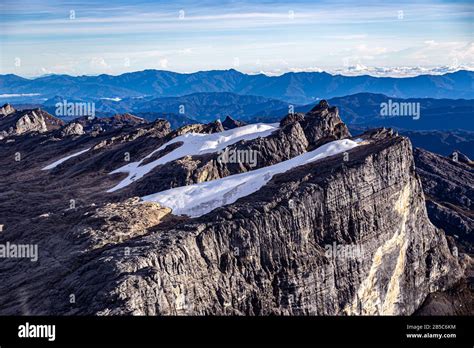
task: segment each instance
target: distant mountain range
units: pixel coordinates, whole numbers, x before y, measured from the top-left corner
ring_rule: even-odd
[[[459,152],[465,154],[470,158],[474,158],[474,132],[472,131],[453,130],[449,131],[415,131],[403,129],[397,129],[400,135],[408,137],[412,143],[414,147],[420,148],[445,156],[449,156],[454,152]],[[359,126],[349,126],[349,129],[352,135],[356,135],[361,134],[370,129],[370,126],[361,127]]]
[[[169,120],[176,118],[179,125],[198,122],[209,122],[218,119],[223,119],[228,115],[248,123],[261,122],[275,122],[290,112],[290,103],[279,100],[249,95],[241,95],[225,92],[223,93],[195,93],[188,96],[156,98],[151,97],[137,98],[127,98],[117,101],[100,99],[95,101],[95,110],[98,116],[109,116],[119,113],[129,113],[140,115],[148,120],[152,120],[163,117]],[[383,127],[392,127],[415,130],[446,130],[461,129],[474,131],[474,100],[456,99],[413,98],[409,99],[391,98],[381,94],[361,93],[353,95],[328,99],[330,103],[338,107],[344,122],[350,125]],[[420,109],[419,118],[407,116],[381,116],[381,104],[389,102],[396,103],[419,103]],[[18,109],[37,107],[41,107],[50,113],[55,114],[56,102],[62,102],[64,98],[56,97],[39,104],[13,104]],[[306,105],[293,105],[294,112],[308,112],[315,104],[311,103]],[[83,102],[88,100],[83,98],[74,98],[67,101]]]
[[[309,72],[287,73],[280,76],[250,75],[232,69],[197,72],[186,74],[157,70],[147,70],[114,76],[104,74],[97,76],[87,76],[51,75],[29,80],[12,74],[0,75],[0,95],[19,98],[24,101],[36,102],[58,96],[65,98],[87,98],[96,99],[105,98],[112,99],[152,97],[177,97],[197,93],[227,92],[242,95],[251,95],[280,100],[290,103],[299,104],[313,103],[320,99],[326,99],[364,92],[379,93],[392,97],[403,98],[448,98],[452,99],[465,98],[469,99],[474,98],[474,72],[463,70],[442,75],[424,75],[402,78],[385,77],[332,75],[325,72]]]
[[[408,99],[392,98],[382,94],[364,93],[340,97],[332,98],[328,100],[330,104],[335,105],[339,108],[342,119],[349,125],[362,125],[374,127],[391,127],[415,130],[451,130],[458,129],[474,131],[474,100],[456,99],[410,98]],[[381,116],[381,104],[390,102],[395,103],[419,103],[420,109],[419,119],[413,116]],[[263,113],[250,117],[256,121],[272,122],[276,120],[284,114],[288,112],[288,106],[277,110],[266,109]],[[295,112],[308,112],[315,104],[309,104],[295,107]],[[245,122],[249,120],[244,118]]]
[[[411,117],[393,117],[385,118],[380,116],[380,104],[390,99],[383,95],[362,93],[341,98],[333,98],[328,101],[339,108],[341,117],[348,125],[353,134],[358,134],[375,127],[396,127],[401,134],[409,137],[415,146],[446,156],[456,150],[464,153],[474,159],[474,100],[422,99],[391,99],[400,102],[419,102],[421,106],[420,118],[416,121]],[[149,121],[153,121],[160,118],[169,121],[173,129],[189,124],[203,123],[219,119],[223,120],[228,115],[248,123],[263,122],[277,122],[288,113],[288,103],[267,98],[251,96],[242,96],[229,93],[197,93],[192,95],[173,98],[156,98],[139,102],[135,99],[128,98],[118,102],[108,101],[98,101],[96,107],[98,116],[110,116],[121,113],[131,113]],[[18,109],[25,109],[39,107],[54,115],[55,111],[55,103],[62,99],[54,98],[43,104],[14,105]],[[296,106],[294,111],[306,113],[313,108],[314,104]],[[185,105],[186,114],[179,114],[179,105]],[[65,121],[70,121],[72,117],[61,117]]]
[[[225,92],[219,93],[194,93],[189,95],[178,97],[161,97],[125,98],[119,101],[104,99],[95,100],[95,110],[100,115],[108,116],[117,113],[143,113],[174,114],[180,117],[187,117],[202,122],[209,122],[220,118],[224,119],[227,115],[231,115],[235,118],[242,119],[250,119],[255,115],[265,114],[267,110],[286,110],[283,115],[288,113],[288,103],[279,100],[256,96],[248,95],[241,95]],[[55,106],[57,102],[62,102],[64,98],[56,97],[46,101],[41,105],[49,112],[54,114]],[[76,98],[67,100],[70,102],[87,102],[86,98]]]

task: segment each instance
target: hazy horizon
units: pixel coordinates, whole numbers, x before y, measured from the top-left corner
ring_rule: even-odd
[[[169,72],[184,75],[189,75],[198,73],[218,71],[223,72],[232,70],[242,74],[251,76],[256,75],[264,75],[270,77],[277,77],[292,73],[294,74],[303,73],[325,73],[334,76],[340,75],[349,77],[358,76],[386,77],[401,78],[406,78],[424,75],[442,75],[462,71],[474,71],[474,67],[466,66],[451,67],[447,66],[434,66],[432,67],[368,67],[364,70],[339,69],[329,70],[313,70],[291,71],[274,74],[263,72],[248,73],[235,68],[219,69],[199,70],[187,72],[174,71],[169,69],[163,69],[147,68],[139,70],[116,73],[77,74],[62,74],[50,73],[31,76],[12,73],[0,73],[0,76],[13,75],[28,79],[35,79],[48,76],[92,77],[103,75],[114,76],[120,76],[125,74],[138,73],[148,71],[154,71]],[[395,74],[396,69],[406,69],[407,74],[401,75]],[[384,75],[381,73],[377,74],[377,69],[387,69]]]

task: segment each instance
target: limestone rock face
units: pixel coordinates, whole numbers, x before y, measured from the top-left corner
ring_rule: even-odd
[[[380,314],[409,315],[417,309],[429,293],[445,288],[460,278],[461,271],[456,257],[452,255],[443,233],[432,225],[427,218],[421,186],[415,172],[408,140],[395,137],[350,152],[350,161],[343,165],[340,158],[334,158],[300,168],[275,178],[262,190],[229,206],[221,208],[195,221],[175,225],[173,229],[161,230],[129,245],[133,251],[130,257],[117,257],[118,252],[106,254],[114,259],[115,270],[110,277],[119,281],[109,294],[122,304],[112,304],[100,310],[100,314],[240,314],[245,315],[294,314],[328,315],[357,314],[376,315]],[[338,246],[350,246],[361,251],[356,255],[327,253],[329,246],[336,250]],[[129,275],[146,264],[140,276]],[[142,291],[133,291],[136,286]]]
[[[304,121],[305,115],[306,114],[300,113],[292,113],[294,114],[289,114],[283,118],[280,122],[280,127],[283,127],[289,124],[292,124],[296,122],[300,122]]]
[[[76,241],[81,239],[93,249],[103,248],[106,245],[114,245],[147,233],[148,228],[158,225],[164,217],[171,212],[171,208],[162,207],[157,203],[141,203],[139,197],[135,197],[119,203],[109,203],[102,207],[96,209],[94,213],[87,212],[82,220],[72,231],[72,235]]]
[[[221,122],[217,121],[207,124],[192,124],[183,126],[177,129],[174,133],[177,136],[192,132],[197,133],[203,133],[207,134],[224,131],[224,128]]]
[[[461,315],[468,316],[474,314],[474,298],[472,286],[472,271],[474,268],[474,260],[467,254],[462,254],[460,257],[460,262],[466,273],[471,274],[466,278],[464,278],[453,286],[444,291],[438,291],[429,294],[423,304],[413,315],[424,316],[431,315],[454,316]]]

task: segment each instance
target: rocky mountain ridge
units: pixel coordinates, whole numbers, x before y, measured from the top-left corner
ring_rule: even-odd
[[[0,176],[7,179],[0,183],[0,209],[9,213],[3,217],[0,241],[38,244],[39,262],[11,258],[0,261],[0,269],[6,280],[0,284],[0,313],[4,315],[18,314],[167,315],[173,314],[210,315],[409,315],[418,310],[430,293],[447,290],[462,278],[465,268],[455,247],[428,219],[422,185],[416,169],[409,140],[387,129],[372,130],[357,137],[359,145],[349,151],[315,161],[274,176],[259,190],[197,218],[175,215],[171,209],[158,203],[143,202],[139,197],[149,193],[235,175],[256,170],[245,163],[219,163],[217,153],[183,157],[156,168],[126,188],[110,193],[106,192],[123,178],[123,174],[109,174],[116,169],[143,158],[178,136],[190,133],[218,134],[224,131],[223,123],[186,126],[173,131],[165,120],[158,120],[152,123],[139,123],[96,132],[80,131],[79,123],[47,132],[18,134],[0,143],[5,155],[0,160]],[[322,101],[307,114],[290,114],[281,121],[277,130],[269,135],[229,145],[229,150],[254,150],[259,154],[257,168],[265,168],[351,136],[335,108]],[[154,159],[163,157],[181,145],[177,143],[157,153]],[[46,165],[83,151],[46,171]],[[16,152],[21,154],[21,160],[14,161]],[[351,252],[339,254],[341,248]]]
[[[0,110],[0,139],[3,139],[9,136],[15,135],[19,135],[32,132],[38,132],[42,133],[57,129],[64,126],[65,122],[52,116],[46,112],[40,109],[17,111],[9,104],[4,104]]]

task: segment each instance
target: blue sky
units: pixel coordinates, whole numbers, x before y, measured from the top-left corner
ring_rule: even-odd
[[[205,1],[61,1],[2,0],[0,7],[0,74],[13,73],[23,76],[35,76],[52,73],[62,73],[74,75],[107,73],[112,74],[148,69],[160,69],[184,72],[203,70],[234,68],[243,72],[277,74],[289,71],[309,71],[337,69],[346,66],[425,66],[474,65],[474,6],[472,1],[400,1],[392,2],[370,1]]]

